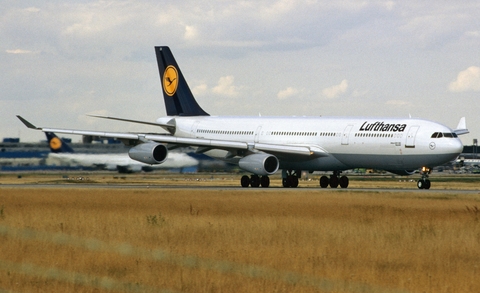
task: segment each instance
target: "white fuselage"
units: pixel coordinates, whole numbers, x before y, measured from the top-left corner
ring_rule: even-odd
[[[276,154],[280,161],[280,168],[300,170],[321,171],[345,170],[355,168],[373,168],[387,170],[412,170],[427,166],[431,167],[443,164],[455,159],[463,150],[463,145],[450,128],[435,122],[419,119],[378,118],[306,117],[230,117],[197,116],[193,117],[165,117],[157,119],[158,123],[174,123],[176,127],[175,137],[194,138],[238,142],[246,142],[254,148],[255,144],[268,144],[292,146],[305,146],[323,151],[326,156],[301,156]],[[236,160],[228,156],[228,150],[205,150],[205,154],[216,158]],[[450,134],[440,138],[432,138],[433,133],[443,133]]]

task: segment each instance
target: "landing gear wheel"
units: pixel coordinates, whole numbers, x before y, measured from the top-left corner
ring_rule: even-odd
[[[422,167],[420,173],[422,176],[422,178],[421,179],[417,181],[417,187],[420,189],[430,189],[431,185],[431,183],[429,179],[428,180],[429,175],[432,171],[432,169],[428,167]]]
[[[262,176],[260,180],[261,187],[269,187],[270,181],[269,177],[267,176]]]
[[[430,189],[431,183],[429,179],[427,179],[425,180],[424,189]]]
[[[429,179],[419,179],[417,182],[417,187],[420,189],[430,189],[431,183]]]
[[[339,184],[339,180],[337,176],[333,175],[330,178],[330,187],[333,188],[337,188]]]
[[[283,187],[291,187],[295,188],[298,187],[299,183],[299,174],[301,174],[301,171],[299,170],[284,170],[282,174],[282,183]]]
[[[295,188],[298,187],[299,182],[298,177],[297,177],[294,175],[288,175],[287,178],[283,178],[282,181],[283,188],[284,187],[291,187]]]
[[[250,183],[251,187],[259,187],[260,185],[260,177],[257,175],[252,175],[250,179],[251,182]]]
[[[417,182],[417,187],[420,189],[424,189],[425,185],[425,183],[423,179],[419,179]]]
[[[320,179],[320,187],[323,188],[327,188],[329,184],[329,178],[326,176],[322,176]]]
[[[349,180],[347,176],[341,176],[339,180],[339,184],[341,188],[347,188],[349,184]]]
[[[299,180],[297,176],[292,176],[291,181],[291,187],[295,188],[298,187],[299,183]]]
[[[246,175],[245,175],[241,177],[241,186],[244,187],[248,187],[250,184],[250,178]]]

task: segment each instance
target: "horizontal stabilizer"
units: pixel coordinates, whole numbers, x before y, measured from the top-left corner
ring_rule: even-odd
[[[98,118],[114,120],[128,122],[142,124],[155,126],[159,126],[163,128],[167,131],[174,134],[176,126],[168,124],[163,124],[152,122],[143,121],[127,119],[123,118],[112,117],[95,115],[86,115],[88,116]]]

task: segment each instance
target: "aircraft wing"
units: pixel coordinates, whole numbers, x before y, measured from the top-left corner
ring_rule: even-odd
[[[22,117],[18,115],[16,116],[29,128],[46,132],[62,133],[67,134],[82,135],[97,136],[121,139],[121,140],[148,141],[178,145],[204,147],[208,149],[240,150],[261,151],[268,153],[273,153],[288,154],[306,156],[328,156],[327,152],[321,148],[317,146],[287,145],[252,143],[223,140],[216,140],[196,138],[185,138],[168,135],[141,133],[131,133],[109,132],[82,130],[62,129],[43,127],[37,127]]]

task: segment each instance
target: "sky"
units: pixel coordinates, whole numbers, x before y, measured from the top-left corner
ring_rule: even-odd
[[[19,114],[37,126],[94,130],[156,132],[155,127],[88,117],[87,113],[150,121],[166,115],[153,46],[166,45],[170,47],[199,104],[210,115],[320,116],[418,117],[439,122],[452,128],[456,127],[461,117],[465,116],[470,133],[461,137],[463,143],[469,145],[480,136],[480,3],[476,0],[454,1],[318,1],[312,0],[256,1],[92,1],[86,0],[43,1],[0,0],[0,137],[20,137],[22,142],[45,140],[43,133],[28,129],[14,116]],[[81,137],[73,137],[74,141],[80,141]]]

